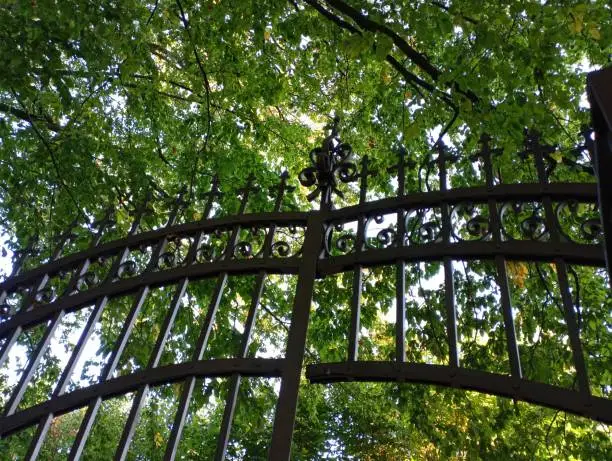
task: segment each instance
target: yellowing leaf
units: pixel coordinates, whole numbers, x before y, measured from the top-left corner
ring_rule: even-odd
[[[508,275],[519,288],[524,288],[525,280],[528,274],[528,267],[526,263],[518,261],[508,261],[507,264]]]
[[[265,41],[269,41],[271,37],[271,34],[269,30],[265,30],[267,31],[264,31],[264,39]]]
[[[584,17],[582,13],[572,13],[571,16],[571,21],[569,25],[569,28],[571,32],[575,34],[579,34],[583,29],[584,22],[583,19]]]
[[[409,91],[405,91],[404,96],[405,100],[408,100],[412,98],[413,94],[413,93]]]
[[[589,33],[593,39],[598,41],[599,40],[601,39],[601,34],[598,27],[594,24],[591,24],[589,27]]]
[[[556,152],[550,155],[550,157],[554,159],[557,163],[560,163],[562,160],[562,153],[560,152]]]
[[[164,440],[162,435],[158,432],[156,432],[154,436],[154,440],[155,446],[159,448],[163,444]]]

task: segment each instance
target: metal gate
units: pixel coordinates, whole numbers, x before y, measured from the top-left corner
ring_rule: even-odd
[[[36,459],[54,418],[79,408],[86,408],[68,458],[79,459],[104,400],[131,392],[134,396],[114,458],[125,459],[145,400],[153,387],[169,383],[180,383],[180,395],[165,450],[165,460],[175,458],[197,379],[222,376],[230,379],[215,459],[225,458],[241,377],[278,377],[281,381],[268,458],[288,461],[316,280],[347,272],[352,275],[346,360],[335,363],[309,364],[305,374],[311,383],[358,381],[414,382],[467,389],[547,406],[612,424],[612,401],[593,395],[580,335],[581,326],[575,266],[606,267],[604,240],[612,247],[605,219],[603,229],[598,208],[598,193],[591,156],[595,151],[590,131],[584,130],[584,144],[565,151],[545,144],[535,132],[526,133],[524,151],[503,161],[523,165],[527,175],[518,183],[506,183],[496,165],[500,153],[489,136],[483,136],[477,153],[460,153],[440,142],[428,158],[417,161],[399,149],[397,164],[385,171],[372,171],[366,156],[357,161],[334,127],[321,146],[310,153],[311,166],[299,173],[299,183],[310,190],[308,198],[321,203],[316,211],[287,211],[282,202],[292,189],[284,173],[273,193],[269,212],[248,212],[255,188],[251,182],[240,193],[237,214],[211,218],[221,192],[215,179],[197,220],[179,223],[179,214],[188,206],[180,197],[174,200],[165,225],[141,232],[142,221],[151,211],[152,197],[133,210],[133,222],[126,236],[117,239],[113,231],[113,211],[91,226],[76,226],[58,237],[58,245],[39,266],[34,244],[18,253],[12,276],[1,283],[0,364],[5,363],[22,334],[37,327],[41,332],[12,388],[0,418],[0,436],[7,436],[28,427],[37,427],[25,458]],[[548,264],[558,292],[575,381],[574,387],[562,387],[524,378],[508,271],[515,262]],[[486,260],[498,289],[496,301],[501,319],[510,373],[496,373],[462,365],[455,292],[457,261]],[[416,363],[408,359],[410,328],[407,321],[406,265],[437,262],[444,306],[446,363]],[[391,265],[395,274],[395,311],[394,356],[391,360],[360,360],[363,276],[368,269]],[[270,274],[295,274],[297,279],[285,351],[281,358],[253,358],[249,353],[265,281]],[[237,274],[254,274],[254,285],[238,351],[234,358],[204,358],[229,278]],[[130,294],[132,302],[97,382],[74,390],[69,385],[78,363],[109,301]],[[82,331],[48,398],[24,409],[19,405],[64,317],[88,308]],[[204,278],[216,281],[189,357],[179,363],[161,364],[162,355],[189,284]],[[117,377],[117,367],[150,292],[159,287],[172,287],[172,294],[145,367]],[[599,137],[595,164],[602,177],[611,177],[608,127],[598,109]],[[372,174],[387,175],[396,193],[392,196],[367,198]],[[567,182],[565,169],[587,179]],[[91,234],[87,249],[83,249],[83,233]],[[602,204],[605,216],[609,216],[609,202]],[[408,185],[406,177],[418,179]]]

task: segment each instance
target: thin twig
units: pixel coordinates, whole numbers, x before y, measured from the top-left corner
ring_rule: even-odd
[[[155,3],[153,10],[152,10],[148,19],[146,22],[146,26],[148,26],[152,20],[156,12],[159,5],[159,0],[156,0]]]
[[[198,168],[198,164],[202,153],[206,152],[211,135],[212,125],[210,93],[210,85],[209,80],[192,37],[188,21],[184,10],[180,0],[176,0],[176,2],[180,12],[180,18],[186,33],[191,44],[195,59],[200,72],[203,77],[206,95],[207,125],[207,132],[205,137],[204,144],[196,159],[196,164],[193,169],[190,182],[189,192],[191,196],[193,192],[193,185]]]
[[[38,129],[35,123],[29,115],[29,113],[26,107],[20,99],[15,91],[12,88],[11,91],[19,104],[27,115],[28,120],[33,130],[48,152],[52,161],[53,166],[58,179],[59,184],[65,189],[76,208],[78,214],[87,219],[83,213],[70,188],[63,179],[60,172],[58,163],[53,150],[46,139]]]

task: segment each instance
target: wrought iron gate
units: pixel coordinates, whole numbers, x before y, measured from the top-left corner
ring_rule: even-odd
[[[166,224],[147,231],[140,230],[153,198],[134,210],[132,226],[122,239],[113,234],[113,212],[91,226],[76,226],[59,237],[57,247],[35,268],[28,260],[38,261],[33,244],[19,254],[11,277],[1,283],[0,364],[5,363],[21,336],[34,327],[42,331],[7,398],[0,421],[0,435],[6,436],[28,427],[36,427],[26,458],[36,459],[54,418],[79,408],[86,409],[68,459],[79,459],[103,401],[114,396],[135,393],[114,458],[125,460],[145,398],[154,386],[180,382],[180,394],[164,459],[175,459],[197,378],[226,376],[230,383],[217,446],[217,459],[225,458],[241,377],[280,377],[269,459],[289,460],[315,280],[346,272],[352,273],[351,297],[346,360],[336,363],[317,363],[307,366],[306,375],[312,384],[352,380],[426,383],[480,391],[562,410],[612,424],[612,401],[593,395],[580,336],[580,315],[574,266],[605,267],[604,234],[597,207],[598,195],[589,153],[594,149],[590,131],[584,130],[585,144],[564,152],[543,143],[537,133],[526,133],[524,151],[509,160],[533,169],[533,180],[506,184],[495,166],[499,151],[490,137],[482,136],[480,150],[472,156],[461,155],[439,142],[430,158],[416,163],[405,151],[398,152],[398,163],[387,172],[397,192],[392,196],[368,200],[368,183],[372,174],[367,157],[356,163],[349,146],[341,142],[335,128],[320,148],[311,151],[312,166],[300,172],[299,183],[311,189],[308,199],[321,201],[318,211],[283,211],[283,202],[291,188],[285,173],[274,191],[271,211],[251,214],[248,209],[255,188],[251,182],[241,190],[237,214],[211,218],[221,191],[215,179],[197,220],[179,223],[180,212],[188,205],[180,198],[174,200]],[[548,262],[559,294],[576,386],[562,387],[524,378],[508,271],[509,264],[516,262]],[[462,367],[455,292],[457,261],[487,260],[498,291],[498,305],[506,347],[508,374]],[[406,265],[439,261],[447,352],[445,363],[414,363],[409,357],[406,282]],[[390,265],[395,273],[395,310],[394,357],[390,360],[360,360],[361,310],[364,271]],[[281,358],[255,358],[249,353],[265,282],[270,274],[295,274],[297,279],[285,351]],[[254,274],[254,286],[237,353],[233,358],[204,358],[229,278],[238,274]],[[24,409],[19,405],[64,317],[87,308],[86,323],[48,398]],[[115,298],[130,295],[132,302],[97,382],[82,388],[69,386],[75,369],[107,305]],[[162,365],[162,356],[189,284],[198,279],[216,280],[190,358]],[[174,287],[146,366],[120,377],[115,373],[150,291],[159,287]],[[566,182],[565,169],[588,178],[583,182]],[[599,136],[599,160],[611,153]],[[91,234],[88,248],[83,248],[82,235]],[[408,170],[419,183],[407,185]],[[599,163],[600,178],[605,170],[605,159]],[[610,135],[604,123],[604,139]],[[357,203],[349,204],[351,193]]]

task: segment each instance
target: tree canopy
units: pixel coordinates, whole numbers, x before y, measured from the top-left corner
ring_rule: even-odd
[[[48,244],[74,220],[91,222],[115,204],[119,228],[129,222],[128,210],[152,189],[172,197],[183,189],[186,200],[197,204],[208,190],[214,173],[229,190],[240,188],[252,174],[259,184],[273,184],[283,168],[293,177],[309,163],[308,152],[319,143],[331,118],[340,117],[342,138],[379,168],[391,166],[401,145],[416,162],[426,157],[439,138],[469,153],[486,132],[504,152],[499,167],[506,180],[519,182],[526,174],[510,157],[522,149],[524,128],[537,129],[548,143],[574,147],[590,117],[584,98],[587,70],[609,64],[612,41],[612,9],[607,1],[464,0],[460,1],[314,0],[204,0],[10,1],[0,4],[0,232],[14,251],[35,237]],[[296,426],[293,459],[603,459],[611,449],[609,429],[588,420],[500,398],[425,386],[346,383],[319,388],[303,383]],[[557,340],[561,323],[549,264],[509,263],[513,294],[520,302],[518,323],[530,378],[572,387],[567,345]],[[503,371],[504,342],[498,330],[502,313],[482,318],[467,315],[496,305],[486,261],[474,261],[456,273],[457,295],[465,316],[462,327],[466,363],[493,371]],[[591,363],[589,371],[598,395],[610,396],[610,298],[604,271],[577,266],[582,285],[584,334]],[[407,268],[407,286],[414,291],[411,327],[412,360],[438,363],[444,355],[441,293],[432,284],[441,265],[432,262]],[[230,459],[265,459],[278,382],[251,378],[240,388],[240,399],[230,449]],[[332,361],[344,358],[348,311],[336,307],[348,304],[350,277],[344,274],[318,282],[307,361]],[[180,450],[181,459],[210,459],[213,455],[227,387],[226,379],[200,381]],[[366,276],[363,324],[370,334],[361,344],[372,359],[392,355],[392,323],[385,319],[393,297],[392,275],[387,267],[372,269]],[[132,442],[131,459],[161,459],[180,391],[180,385],[159,386],[151,395]],[[266,283],[262,314],[252,351],[274,356],[283,347],[290,316],[294,277],[277,277]],[[209,352],[211,357],[230,356],[238,346],[236,323],[243,325],[254,277],[232,278]],[[213,282],[205,280],[189,286],[185,309],[179,315],[162,363],[179,362],[189,355]],[[172,295],[169,288],[157,290],[145,308],[117,373],[124,374],[145,366],[165,311],[154,308]],[[74,388],[94,382],[130,306],[126,296],[109,305],[96,333],[98,352],[87,358],[72,384]],[[129,409],[129,396],[107,400],[85,450],[84,459],[100,459],[113,452]],[[50,459],[69,450],[83,413],[76,411],[55,419],[40,459]],[[49,355],[25,397],[23,406],[44,400],[61,370],[61,355]],[[1,442],[2,456],[16,460],[25,453],[32,431],[25,431]],[[69,350],[84,318],[79,312],[68,320],[59,344]],[[40,326],[20,338],[20,346],[30,351],[42,333]],[[373,191],[382,194],[394,187],[386,177],[373,178]],[[235,212],[236,197],[225,195],[218,214]],[[11,372],[3,369],[0,391],[6,399]],[[468,184],[471,178],[458,175],[456,185]],[[194,204],[186,221],[201,213]],[[406,178],[418,190],[417,176]],[[476,337],[490,338],[485,348]]]
[[[70,223],[79,210],[97,211],[99,203],[142,191],[150,177],[170,193],[187,184],[194,193],[209,185],[201,179],[211,172],[233,179],[285,168],[294,174],[302,167],[319,129],[333,113],[341,117],[343,137],[359,152],[383,159],[391,154],[390,147],[400,141],[415,154],[433,142],[431,129],[443,127],[451,137],[463,136],[474,144],[483,131],[495,135],[501,147],[519,143],[523,127],[536,127],[552,142],[568,143],[590,117],[580,102],[584,93],[586,69],[608,63],[611,42],[610,11],[607,2],[512,1],[507,3],[474,1],[451,2],[321,1],[164,1],[133,1],[112,2],[54,1],[4,2],[0,9],[2,74],[0,78],[2,221],[5,230],[20,237],[41,229],[52,215]]]

